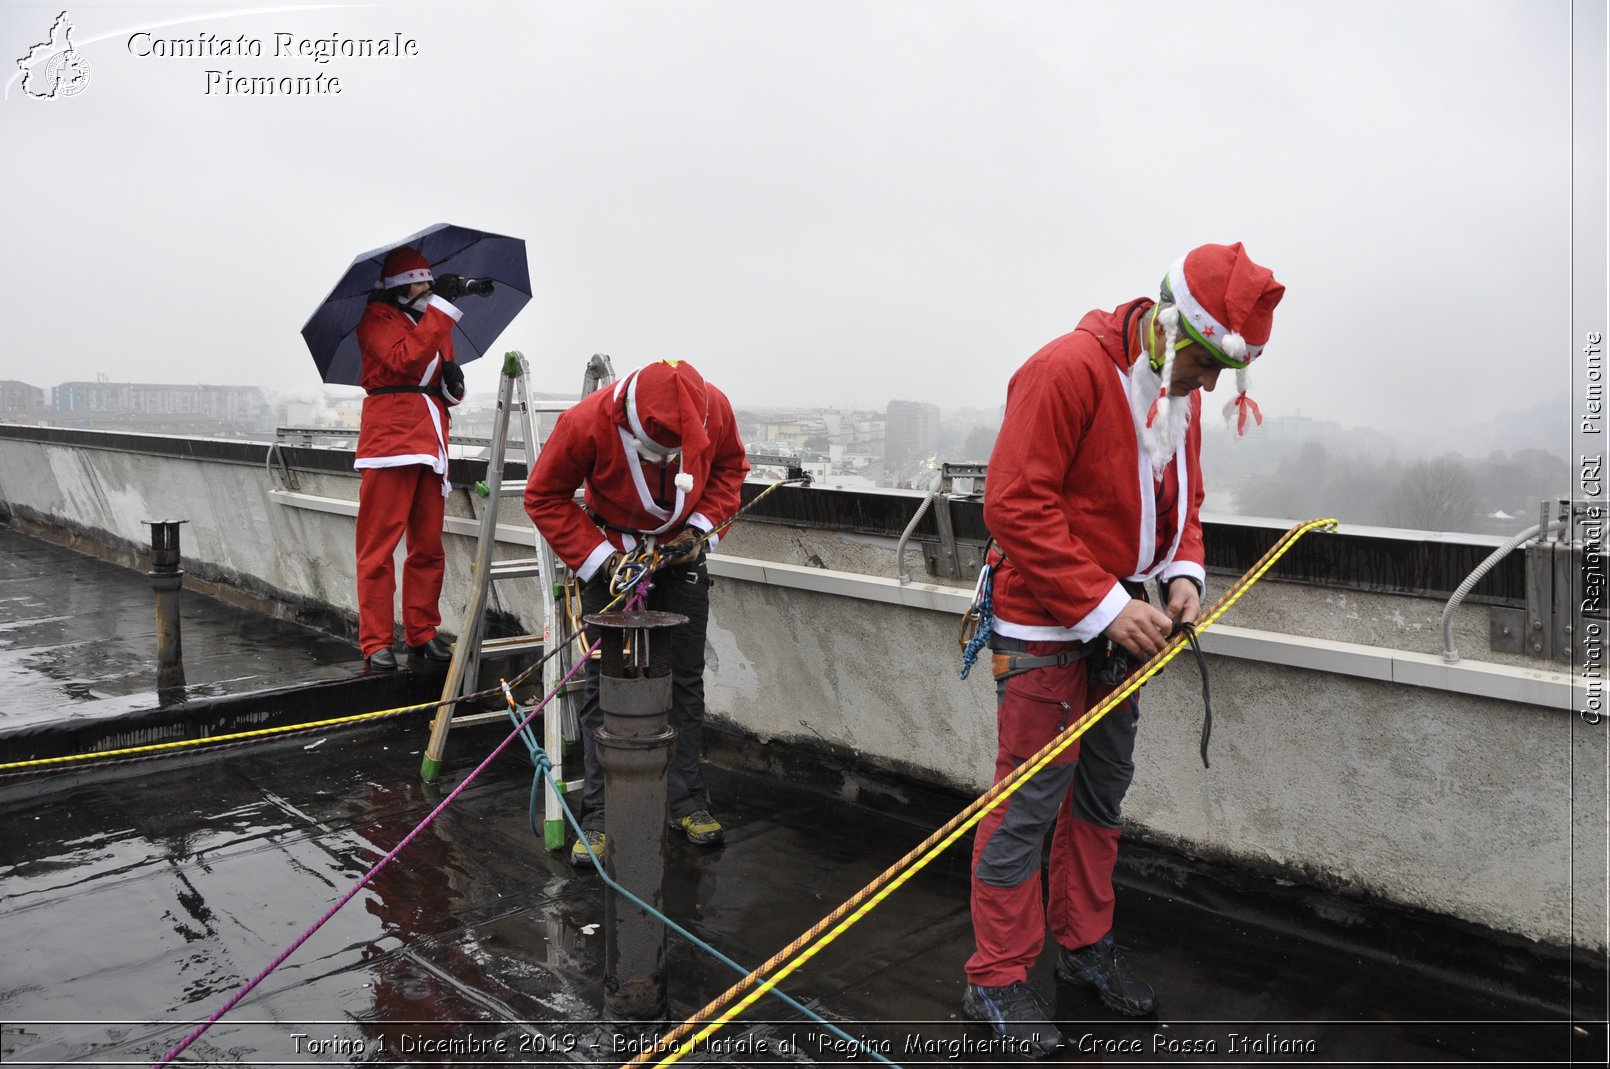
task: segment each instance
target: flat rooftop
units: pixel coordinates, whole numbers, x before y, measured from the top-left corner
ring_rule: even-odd
[[[151,1064],[266,966],[422,820],[507,733],[497,724],[454,729],[442,778],[428,785],[418,777],[427,713],[367,726],[107,767],[0,777],[0,913],[7,949],[0,971],[0,1058],[6,1065]],[[1438,917],[1302,887],[1127,842],[1119,869],[1118,936],[1161,1000],[1154,1018],[1121,1019],[1085,992],[1057,985],[1046,954],[1034,977],[1071,1042],[1062,1062],[1557,1063],[1604,1056],[1604,966]],[[179,1065],[623,1064],[631,1054],[603,1016],[604,887],[545,849],[530,827],[531,765],[518,741],[339,913],[180,1058]],[[711,732],[709,779],[728,845],[711,851],[672,838],[667,847],[665,912],[743,966],[758,965],[907,852],[967,800],[825,764],[821,755]],[[971,950],[967,872],[971,841],[965,838],[784,983],[785,991],[903,1066],[999,1062],[983,1029],[959,1018],[963,963]],[[7,673],[0,727],[16,714],[41,735],[76,708],[58,694],[64,683],[124,704],[107,716],[136,715],[157,696],[126,681],[142,676],[137,618],[152,605],[144,577],[0,530],[0,663]],[[265,687],[306,679],[311,692],[357,663],[350,645],[233,609],[227,627],[199,624],[190,598],[183,619],[187,671],[263,656]],[[778,1001],[760,1001],[682,1065],[866,1064],[869,1060]],[[672,934],[666,963],[672,1011],[678,1022],[727,988],[737,975]],[[28,656],[18,641],[54,626],[60,656]],[[81,627],[122,654],[99,662],[82,652]]]

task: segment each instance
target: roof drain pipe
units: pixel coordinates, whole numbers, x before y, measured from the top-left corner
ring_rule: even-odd
[[[912,581],[904,566],[904,555],[908,541],[915,529],[936,499],[947,496],[937,487],[930,490],[907,525],[900,537],[897,549],[897,579],[900,585],[907,585]],[[936,477],[940,474],[936,472]]]
[[[1500,561],[1516,548],[1545,529],[1564,525],[1564,519],[1554,519],[1528,528],[1515,535],[1494,551],[1464,580],[1452,595],[1442,614],[1442,627],[1444,642],[1443,660],[1448,664],[1457,664],[1461,658],[1452,638],[1452,624],[1454,611],[1479,581]]]

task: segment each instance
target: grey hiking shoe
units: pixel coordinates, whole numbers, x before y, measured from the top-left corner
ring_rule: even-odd
[[[968,984],[962,1006],[964,1016],[988,1025],[1001,1044],[1001,1053],[1031,1059],[1043,1059],[1062,1049],[1066,1042],[1037,993],[1027,983],[1021,981],[1002,986],[990,987]]]
[[[1117,1012],[1131,1016],[1140,1016],[1153,1012],[1157,1006],[1154,989],[1136,974],[1126,961],[1110,933],[1089,946],[1075,950],[1061,948],[1055,970],[1058,979],[1069,984],[1091,987],[1097,990],[1103,1003]]]

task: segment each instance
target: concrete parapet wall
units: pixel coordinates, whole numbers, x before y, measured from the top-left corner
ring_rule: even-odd
[[[1203,706],[1198,671],[1187,654],[1145,688],[1136,780],[1125,809],[1133,831],[1190,852],[1235,860],[1318,885],[1366,893],[1558,945],[1605,948],[1605,729],[1575,717],[1570,680],[1546,665],[1488,653],[1484,609],[1462,608],[1455,637],[1467,661],[1453,673],[1438,672],[1440,602],[1271,581],[1260,585],[1207,637],[1216,721],[1208,771],[1197,754]],[[970,591],[957,584],[895,584],[893,540],[755,522],[737,526],[715,559],[707,693],[712,716],[760,740],[821,742],[864,762],[971,792],[989,785],[994,749],[994,697],[986,666],[958,682],[958,614]],[[301,472],[291,493],[262,464],[131,452],[59,442],[0,437],[0,504],[17,517],[138,547],[149,540],[142,519],[184,519],[185,566],[275,600],[325,605],[350,620],[354,605],[352,525],[358,479],[343,471]],[[457,490],[449,501],[448,578],[442,604],[445,630],[456,631],[467,599],[478,502]],[[534,581],[498,584],[504,609],[536,627]],[[505,501],[500,517],[509,538],[498,557],[529,555],[518,501]],[[907,569],[922,574],[914,547]]]

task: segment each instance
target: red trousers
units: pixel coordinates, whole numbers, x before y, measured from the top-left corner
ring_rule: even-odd
[[[362,469],[356,532],[356,563],[360,646],[365,657],[392,645],[395,622],[394,602],[395,582],[394,554],[399,542],[406,538],[407,552],[403,568],[402,601],[405,642],[416,647],[434,638],[441,621],[438,604],[445,570],[442,537],[445,499],[442,494],[442,477],[425,465],[414,464],[406,466]]]
[[[981,821],[975,834],[971,904],[976,950],[965,965],[969,983],[996,987],[1024,980],[1043,949],[1047,925],[1058,944],[1072,950],[1094,943],[1112,929],[1114,905],[1112,878],[1120,834],[1120,806],[1133,775],[1132,755],[1139,711],[1132,698],[1109,713],[1071,746]],[[999,782],[1111,690],[1090,684],[1088,660],[1060,666],[1039,668],[998,683],[998,748],[994,781]],[[1040,654],[1054,654],[1070,645],[997,639],[991,645]],[[1042,851],[1045,837],[1050,836],[1048,872],[1042,872]]]

